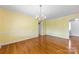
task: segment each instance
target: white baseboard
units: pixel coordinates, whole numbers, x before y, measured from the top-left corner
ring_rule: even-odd
[[[78,34],[72,34],[69,36],[79,36]]]
[[[33,38],[26,39],[27,38],[19,39],[19,40],[12,40],[13,41],[5,42],[5,43],[1,43],[0,45],[2,46],[4,46],[4,45],[12,44],[12,43],[20,42],[20,41],[28,40]],[[33,37],[34,38],[34,37]]]
[[[55,35],[50,35],[48,36],[53,36],[58,37],[64,39],[71,39],[68,37],[63,37]]]

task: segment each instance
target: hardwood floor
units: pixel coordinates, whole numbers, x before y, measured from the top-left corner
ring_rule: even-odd
[[[63,53],[67,54],[68,52],[68,39],[65,39],[52,36],[46,36],[46,42],[47,40],[46,44],[47,48],[46,46],[47,50],[46,50],[50,55],[50,53],[53,54],[65,54]]]
[[[71,47],[75,49],[70,49],[68,48],[69,40],[67,39],[60,38],[52,36],[45,35],[47,36],[42,36],[35,38],[27,40],[26,40],[19,42],[7,45],[3,46],[0,50],[0,54],[69,54],[74,53],[72,54],[79,53],[78,49],[79,51],[79,42],[78,44],[79,40],[78,41],[79,37],[72,36],[70,37],[71,39]]]
[[[41,50],[39,42],[39,40],[38,39],[40,38],[34,38],[32,39],[31,39],[19,42],[7,45],[3,46],[0,50],[0,53],[3,54],[38,54],[43,53],[41,54],[46,53],[42,50]]]

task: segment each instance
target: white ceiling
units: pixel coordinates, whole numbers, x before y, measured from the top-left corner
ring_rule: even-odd
[[[51,19],[60,17],[72,14],[77,13],[79,13],[79,6],[77,5],[43,5],[42,8],[42,14],[46,16],[47,19]],[[11,11],[24,13],[25,14],[29,15],[33,17],[38,16],[40,13],[40,6],[38,5],[0,5],[0,8],[5,8]]]

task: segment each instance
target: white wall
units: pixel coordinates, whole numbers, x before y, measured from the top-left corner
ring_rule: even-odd
[[[79,21],[71,21],[71,31],[70,35],[77,36],[79,36]]]

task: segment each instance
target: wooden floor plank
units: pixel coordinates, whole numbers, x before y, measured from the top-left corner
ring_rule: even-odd
[[[73,36],[70,37],[70,38],[72,45],[71,44],[72,48],[75,48],[70,50],[69,51],[68,46],[69,40],[67,39],[57,37],[46,35],[45,36],[41,36],[39,41],[39,37],[27,40],[26,40],[19,42],[7,45],[3,46],[0,50],[0,54],[72,54],[79,53],[79,37]]]

